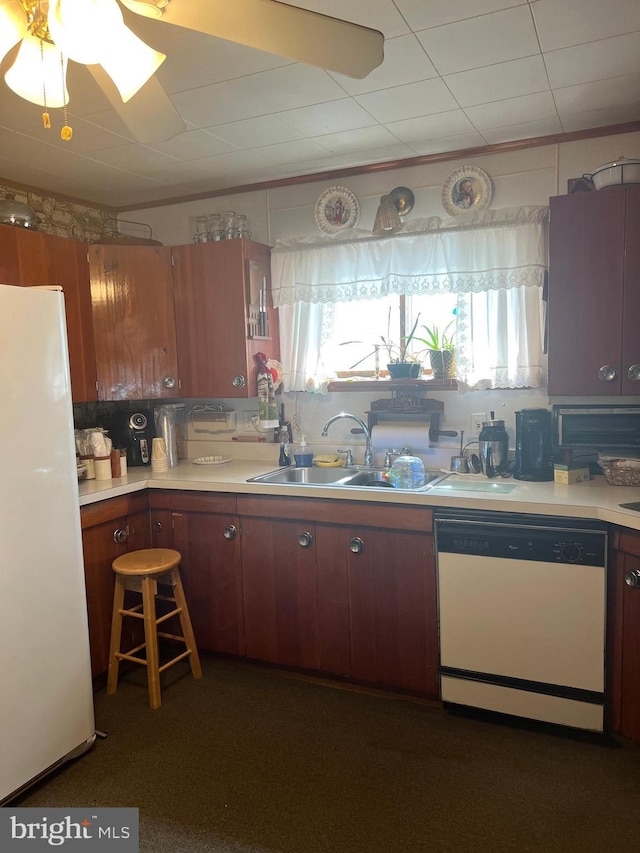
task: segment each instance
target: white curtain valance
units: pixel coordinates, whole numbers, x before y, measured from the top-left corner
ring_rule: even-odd
[[[542,287],[547,261],[547,207],[523,207],[464,214],[446,220],[436,217],[406,223],[402,231],[390,236],[378,237],[359,230],[346,239],[341,235],[278,241],[272,252],[272,294],[275,307],[303,302],[312,304],[345,302],[383,297],[392,294],[418,295],[440,293],[468,293],[519,287]]]

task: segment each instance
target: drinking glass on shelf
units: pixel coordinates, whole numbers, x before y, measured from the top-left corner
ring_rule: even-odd
[[[225,235],[225,239],[232,239],[239,236],[236,215],[235,211],[228,211],[223,214],[223,219]]]
[[[249,231],[248,224],[247,216],[243,214],[237,214],[236,217],[238,236],[242,238],[249,239],[251,238],[251,232]]]
[[[196,217],[196,232],[193,239],[195,243],[203,242],[207,242],[209,238],[209,217],[202,215]]]
[[[222,215],[219,213],[213,213],[209,215],[208,221],[209,239],[213,241],[218,241],[224,239],[225,235]]]

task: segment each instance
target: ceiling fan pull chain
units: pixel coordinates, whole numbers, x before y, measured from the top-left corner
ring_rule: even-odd
[[[73,129],[68,123],[68,114],[66,101],[63,104],[63,112],[64,124],[61,130],[60,134],[62,141],[70,141],[73,135]],[[65,77],[64,58],[61,52],[60,55],[61,70],[62,82],[62,88],[64,93],[65,81]]]
[[[46,84],[45,74],[43,73],[42,77],[43,83],[43,102],[44,110],[42,114],[43,127],[46,129],[51,129],[51,122],[49,113],[47,107]],[[40,39],[40,51],[42,68],[44,69],[44,56],[43,39]]]

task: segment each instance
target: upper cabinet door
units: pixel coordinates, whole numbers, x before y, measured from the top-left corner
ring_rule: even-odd
[[[0,226],[0,282],[24,286],[47,285],[60,285],[64,294],[72,394],[74,402],[96,401],[97,397],[96,378],[96,368],[89,279],[88,248],[86,243],[70,239],[10,226]]]
[[[622,331],[623,346],[621,378],[622,393],[626,395],[640,395],[640,333],[638,329],[640,318],[640,185],[631,185],[626,188],[625,266],[624,271],[625,288],[624,293]]]
[[[616,395],[621,393],[625,231],[625,187],[557,197],[550,199],[549,339],[549,395]]]
[[[275,312],[271,306],[270,269],[270,248],[252,241],[236,239],[174,247],[174,289],[180,374],[182,382],[182,397],[205,397],[245,398],[257,395],[255,353],[262,351],[270,358],[279,359],[278,331]]]
[[[89,247],[92,309],[95,336],[98,380],[98,396],[100,400],[155,399],[180,396],[171,274],[171,250],[164,247],[94,245]]]

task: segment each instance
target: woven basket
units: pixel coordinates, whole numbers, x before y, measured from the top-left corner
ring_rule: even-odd
[[[601,462],[599,463],[601,467],[606,480],[610,485],[623,486],[635,486],[640,485],[640,468],[636,467],[624,467],[623,459],[614,466],[612,462],[608,464]]]

